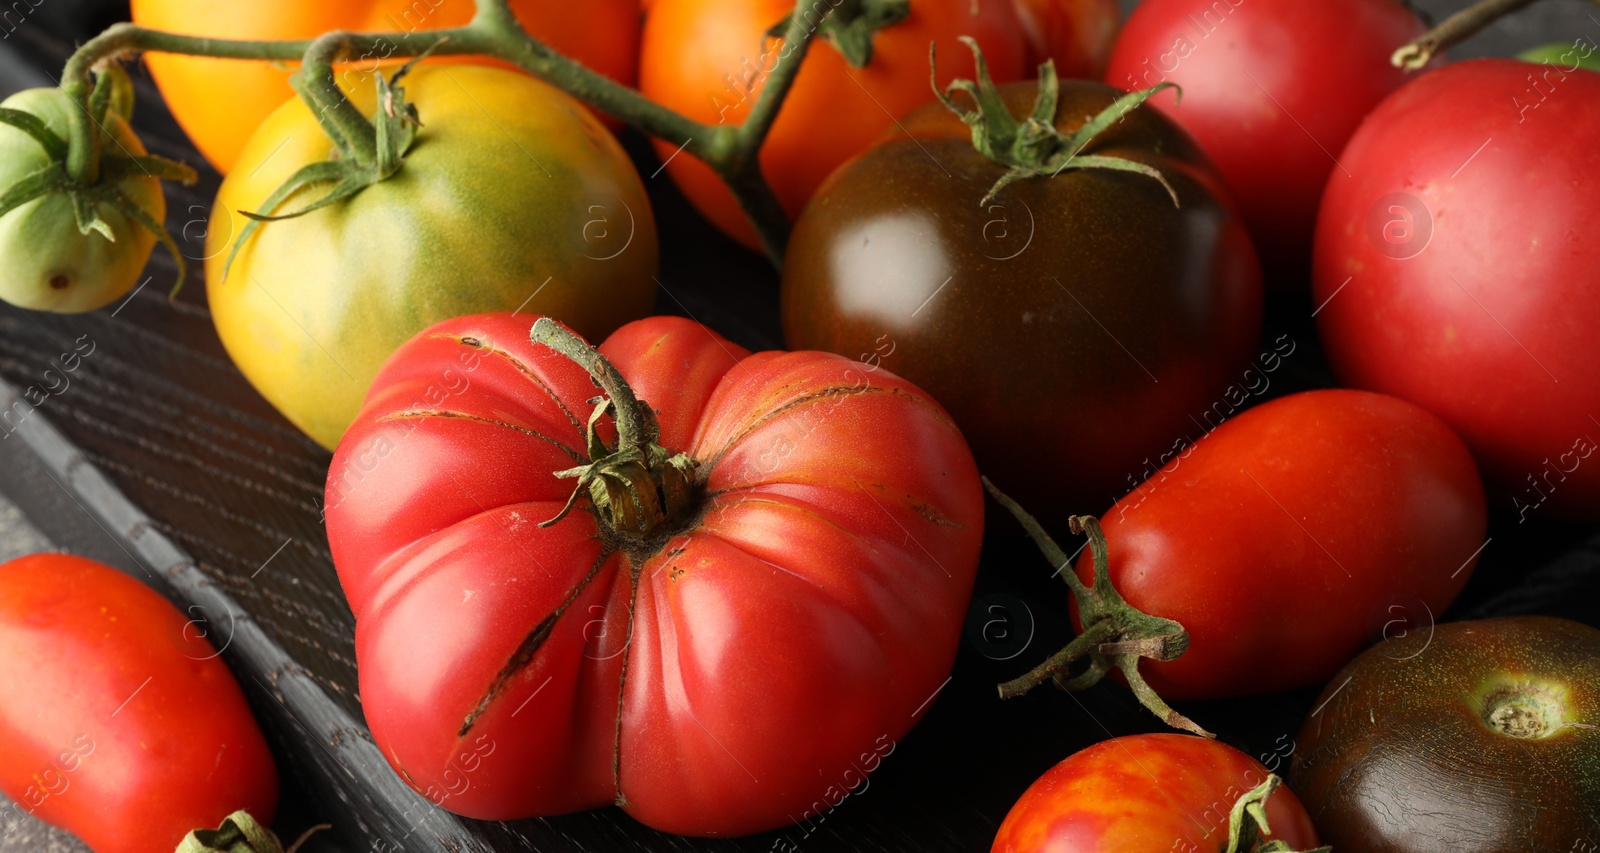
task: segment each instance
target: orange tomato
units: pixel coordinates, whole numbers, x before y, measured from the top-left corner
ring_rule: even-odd
[[[1121,19],[1117,0],[1014,0],[1028,43],[1028,54],[1031,65],[1053,59],[1058,74],[1064,79],[1099,79],[1107,63]]]
[[[835,168],[872,145],[907,111],[932,99],[928,62],[929,42],[938,44],[940,85],[958,76],[973,77],[972,54],[956,37],[969,34],[979,42],[995,80],[1002,83],[1018,79],[1025,72],[1023,35],[1012,3],[989,0],[914,0],[908,17],[873,34],[874,57],[865,68],[854,68],[823,38],[812,45],[761,152],[762,169],[791,218],[796,217],[819,185]],[[645,24],[640,63],[640,90],[651,99],[701,122],[736,124],[744,120],[780,52],[783,40],[763,35],[796,9],[793,0],[653,0]],[[705,163],[660,140],[655,144],[668,172],[692,203],[719,228],[752,249],[760,244],[733,195]]]
[[[471,0],[281,0],[238,3],[221,0],[131,0],[133,22],[164,31],[219,38],[277,40],[310,38],[335,29],[375,32],[405,32],[462,26],[470,21],[475,7]],[[222,173],[229,171],[251,134],[271,112],[294,94],[287,81],[293,70],[280,64],[149,53],[147,63],[175,118],[208,161]],[[582,3],[512,0],[511,5],[526,30],[553,48],[622,83],[632,85],[635,79],[640,15],[638,0],[586,0]],[[359,70],[372,70],[392,49],[357,58],[352,65]],[[447,57],[437,61],[502,63],[475,57]]]

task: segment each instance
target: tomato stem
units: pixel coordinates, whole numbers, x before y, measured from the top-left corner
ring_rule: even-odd
[[[415,57],[430,52],[442,55],[476,54],[498,58],[538,75],[563,91],[652,135],[676,144],[711,167],[730,187],[757,232],[772,263],[780,268],[791,223],[760,167],[758,154],[793,83],[809,45],[836,4],[798,0],[783,35],[784,45],[746,120],[738,126],[703,124],[665,107],[559,53],[528,33],[512,14],[507,0],[477,0],[474,18],[467,26],[444,30],[379,33],[334,32],[315,39],[275,41],[217,39],[182,35],[120,23],[85,43],[65,64],[61,86],[83,109],[73,114],[69,136],[67,172],[78,183],[90,186],[99,180],[99,153],[90,110],[91,70],[98,64],[139,50],[222,58],[303,62],[301,91],[341,149],[364,163],[380,159],[374,126],[339,91],[332,63],[353,56]],[[892,8],[898,0],[874,0],[879,5]]]
[[[1502,17],[1532,4],[1538,0],[1480,0],[1472,5],[1451,15],[1428,32],[1396,50],[1391,57],[1391,64],[1407,71],[1416,71],[1427,65],[1436,54],[1470,38]]]
[[[1265,809],[1266,802],[1282,783],[1282,779],[1275,774],[1269,774],[1266,780],[1258,786],[1240,797],[1232,807],[1229,817],[1229,843],[1222,853],[1299,853],[1282,840],[1265,840],[1271,831]],[[1332,849],[1329,845],[1305,851],[1302,853],[1330,853]]]
[[[557,477],[578,480],[563,510],[539,526],[546,527],[559,523],[573,508],[586,489],[605,530],[635,544],[644,543],[673,520],[681,518],[695,503],[694,477],[699,464],[683,452],[675,454],[659,445],[660,429],[654,410],[637,396],[613,364],[580,337],[548,317],[538,319],[529,334],[534,343],[547,346],[584,368],[607,396],[599,399],[589,421],[587,441],[589,463],[554,473]],[[608,446],[597,431],[606,413],[612,413],[618,437],[615,447]]]
[[[1007,170],[978,202],[981,207],[986,205],[1005,187],[1018,180],[1030,178],[1051,178],[1069,169],[1098,169],[1136,173],[1154,179],[1167,191],[1175,207],[1182,207],[1176,190],[1159,170],[1145,163],[1123,157],[1085,153],[1095,138],[1159,92],[1169,88],[1179,92],[1175,84],[1165,83],[1119,97],[1069,135],[1064,135],[1055,125],[1060,83],[1052,60],[1040,65],[1035,104],[1031,115],[1020,121],[1010,112],[991,77],[977,41],[967,36],[960,37],[974,55],[976,80],[956,79],[943,89],[938,86],[935,45],[929,44],[930,82],[939,101],[971,129],[973,148]],[[958,92],[966,94],[974,106],[971,110],[955,102],[952,95]]]
[[[998,687],[1002,699],[1023,695],[1048,680],[1067,691],[1081,690],[1098,683],[1113,667],[1122,673],[1139,702],[1167,724],[1206,737],[1215,736],[1169,706],[1144,679],[1137,666],[1143,657],[1165,662],[1176,659],[1188,649],[1188,634],[1178,622],[1144,613],[1126,602],[1110,581],[1107,543],[1097,520],[1090,515],[1069,518],[1070,530],[1087,535],[1094,567],[1093,585],[1085,585],[1077,576],[1070,559],[1036,520],[985,477],[983,483],[993,497],[1011,512],[1062,577],[1076,601],[1083,630],[1079,636],[1034,669]],[[1083,658],[1090,660],[1088,669],[1073,676],[1071,669]]]
[[[261,825],[249,812],[241,810],[228,815],[216,829],[197,829],[190,832],[177,846],[175,853],[295,853],[312,834],[332,827],[327,824],[314,826],[308,830],[286,851],[277,836],[269,829]]]

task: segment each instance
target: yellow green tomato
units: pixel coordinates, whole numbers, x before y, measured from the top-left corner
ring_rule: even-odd
[[[151,254],[156,237],[110,200],[107,190],[114,189],[157,224],[165,217],[165,203],[159,179],[136,169],[122,171],[121,177],[108,177],[115,187],[91,188],[84,203],[88,220],[97,215],[102,225],[94,229],[79,229],[79,214],[67,189],[63,163],[35,138],[12,124],[0,124],[0,194],[30,181],[57,181],[60,186],[0,214],[0,299],[24,308],[74,314],[100,308],[124,296],[133,286]],[[34,116],[65,147],[70,113],[80,108],[57,87],[22,90],[0,102],[0,107]],[[145,156],[145,148],[116,110],[107,112],[101,125],[99,147],[105,158]]]
[[[220,188],[209,226],[206,274],[210,306],[219,336],[238,367],[267,400],[316,441],[331,450],[351,423],[380,365],[400,344],[436,322],[464,314],[516,310],[555,317],[591,340],[601,340],[617,327],[651,311],[658,254],[654,220],[641,180],[620,145],[582,105],[546,83],[517,72],[487,67],[423,65],[404,79],[404,93],[423,123],[398,172],[350,197],[298,217],[263,223],[248,235],[228,265],[233,242],[272,193],[303,167],[328,159],[335,149],[308,106],[297,98],[276,110],[256,132]],[[365,115],[373,115],[377,82],[367,73],[341,72],[340,84]],[[288,197],[275,213],[290,213],[327,193],[325,185],[305,188]]]

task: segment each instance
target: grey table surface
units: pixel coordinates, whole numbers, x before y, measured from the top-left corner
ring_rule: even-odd
[[[1499,22],[1473,40],[1450,52],[1453,58],[1509,54],[1546,42],[1569,42],[1580,37],[1600,42],[1600,5],[1589,0],[1550,0]],[[0,823],[0,853],[87,853],[88,848],[68,834],[32,819],[22,821],[9,835]],[[0,562],[26,554],[59,547],[45,539],[13,504],[0,495]],[[30,85],[48,85],[49,81],[38,70],[23,64],[0,42],[0,96]],[[1411,5],[1437,21],[1467,4],[1456,0],[1418,0]],[[1125,11],[1137,5],[1137,0],[1121,0]],[[65,550],[72,550],[73,543],[62,543]],[[0,806],[8,802],[0,795]]]

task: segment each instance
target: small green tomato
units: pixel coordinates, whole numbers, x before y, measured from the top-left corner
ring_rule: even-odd
[[[101,184],[85,188],[73,187],[60,156],[65,148],[71,112],[79,108],[61,89],[39,88],[21,91],[0,102],[0,108],[33,115],[62,144],[53,152],[31,134],[10,123],[0,123],[0,212],[0,299],[24,308],[74,314],[100,308],[124,296],[132,287],[151,255],[157,234],[139,222],[134,209],[155,224],[164,220],[165,204],[159,178],[144,171],[133,158],[145,158],[146,150],[116,109],[107,111],[101,124],[100,147],[103,167]]]

